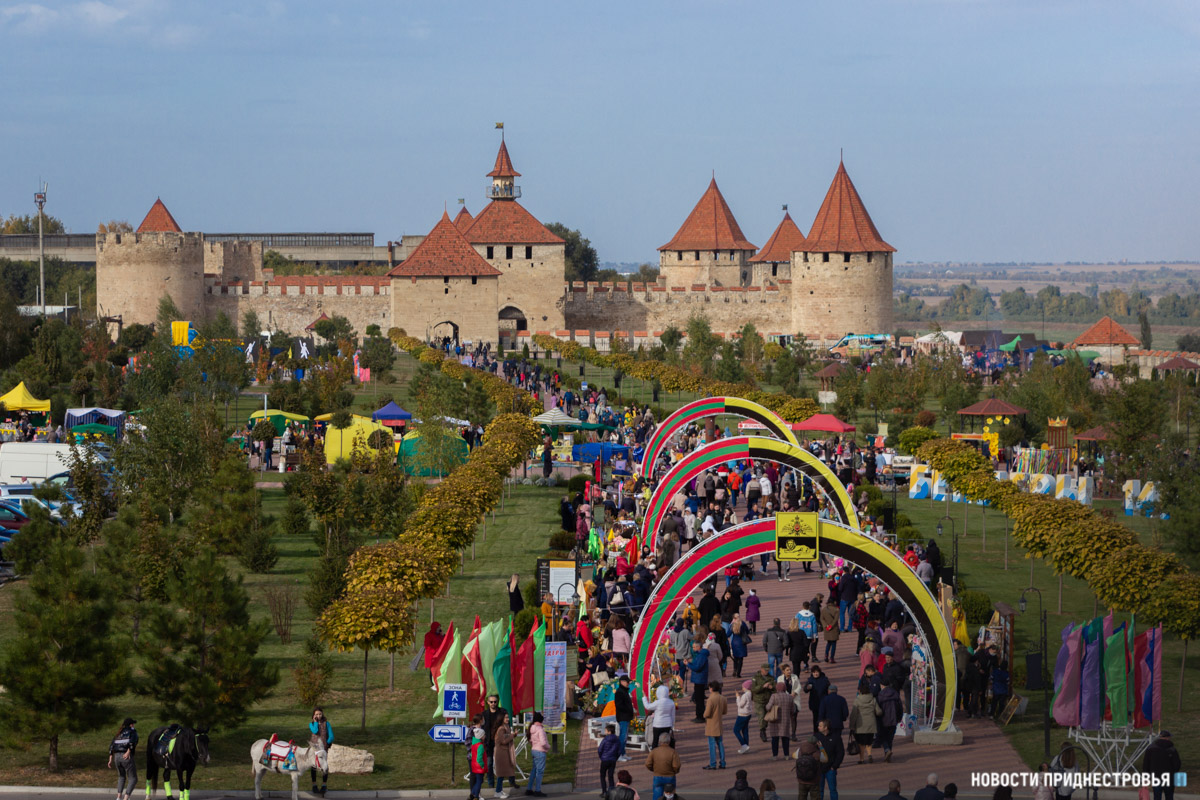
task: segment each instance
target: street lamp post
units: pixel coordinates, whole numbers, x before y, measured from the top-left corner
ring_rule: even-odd
[[[1026,595],[1030,592],[1035,592],[1038,598],[1041,627],[1040,632],[1040,667],[1041,671],[1040,680],[1043,691],[1044,756],[1048,760],[1050,756],[1050,695],[1047,668],[1048,645],[1047,640],[1047,615],[1043,605],[1041,590],[1031,586],[1023,590],[1019,600],[1019,610],[1024,613],[1027,606]]]
[[[939,537],[942,536],[944,531],[942,521],[949,521],[952,529],[952,550],[953,580],[957,584],[958,574],[958,536],[954,519],[948,513],[938,521],[936,528],[936,532]]]
[[[47,185],[43,184],[35,195],[35,204],[38,209],[39,265],[39,301],[41,308],[41,315],[45,319],[46,313],[44,258],[43,211],[47,196]]]

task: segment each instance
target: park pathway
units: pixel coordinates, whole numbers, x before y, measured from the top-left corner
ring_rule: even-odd
[[[879,752],[873,764],[857,764],[857,756],[849,757],[838,772],[838,789],[854,793],[886,794],[889,780],[899,779],[906,797],[925,784],[927,773],[938,772],[943,786],[951,780],[959,785],[961,794],[984,794],[983,790],[970,788],[971,771],[1023,771],[1027,769],[999,727],[991,721],[956,719],[955,723],[964,733],[964,744],[956,747],[916,746],[910,739],[896,736],[892,763],[884,763]],[[737,753],[738,745],[732,733],[735,711],[735,691],[742,681],[734,678],[730,659],[727,679],[723,679],[723,693],[730,705],[723,726],[728,769],[714,772],[701,770],[708,762],[707,741],[702,724],[693,723],[694,708],[689,695],[677,702],[676,744],[683,766],[678,782],[679,796],[686,798],[697,791],[708,793],[729,788],[734,784],[734,770],[748,769],[751,785],[756,789],[764,778],[773,778],[782,797],[789,797],[796,787],[793,760],[772,761],[769,743],[759,739],[756,719],[751,719],[751,750],[742,756]],[[826,582],[817,574],[794,569],[790,583],[777,581],[773,562],[768,576],[756,571],[754,580],[744,587],[757,589],[763,616],[743,666],[743,680],[751,677],[765,659],[761,634],[777,616],[785,629],[802,604],[819,593],[827,594]],[[859,673],[859,661],[855,654],[856,634],[850,632],[839,639],[837,664],[820,664],[849,704],[853,701]],[[576,776],[576,791],[599,790],[599,765],[596,755],[596,743],[585,737],[580,745]],[[645,754],[630,750],[631,761],[617,765],[629,770],[642,797],[649,799],[651,775],[644,767]],[[797,717],[797,731],[802,736],[811,730],[811,715],[805,707]],[[823,642],[817,652],[823,656]]]

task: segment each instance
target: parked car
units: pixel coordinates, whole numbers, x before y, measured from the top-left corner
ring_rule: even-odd
[[[17,531],[29,523],[29,517],[23,511],[8,504],[0,503],[0,529],[5,529],[11,531]]]

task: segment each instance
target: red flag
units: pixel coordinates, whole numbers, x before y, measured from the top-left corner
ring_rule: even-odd
[[[513,714],[534,710],[535,703],[534,699],[536,682],[534,664],[534,633],[539,625],[544,624],[539,620],[534,626],[529,635],[516,651],[511,664],[513,680]]]
[[[448,629],[442,639],[440,646],[429,661],[431,671],[434,685],[440,686],[443,663],[454,639],[454,623],[451,622]]]
[[[480,619],[477,614],[471,635],[463,651],[462,664],[462,672],[463,680],[467,687],[467,709],[469,715],[482,711],[486,697],[486,681],[484,676],[479,638],[482,629]]]

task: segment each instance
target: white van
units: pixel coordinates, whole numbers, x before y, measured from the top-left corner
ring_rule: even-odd
[[[49,477],[68,469],[70,454],[70,445],[57,443],[31,442],[7,442],[0,445],[0,484],[39,483]]]

